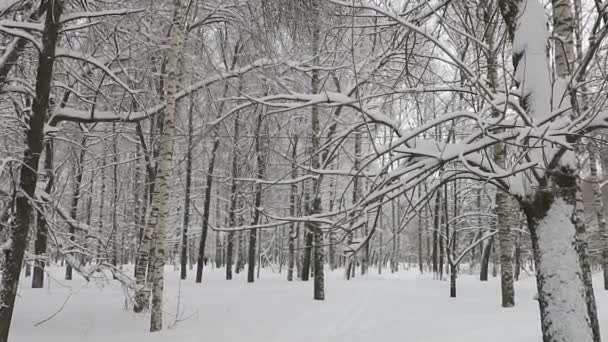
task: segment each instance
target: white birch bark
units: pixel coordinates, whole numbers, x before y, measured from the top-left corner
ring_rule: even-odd
[[[170,47],[167,57],[167,108],[164,114],[163,129],[160,142],[159,167],[157,178],[156,194],[153,200],[153,207],[158,209],[153,211],[150,219],[154,225],[155,239],[155,257],[152,264],[153,277],[151,319],[150,328],[151,332],[162,330],[163,299],[165,248],[165,232],[170,210],[170,188],[172,169],[174,138],[177,107],[177,95],[179,82],[178,69],[178,63],[184,39],[184,27],[186,19],[186,0],[174,0],[175,8],[170,37]]]

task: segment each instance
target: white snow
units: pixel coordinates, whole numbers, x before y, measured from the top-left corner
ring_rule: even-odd
[[[515,31],[513,46],[513,52],[523,54],[517,67],[515,78],[520,84],[519,88],[529,101],[529,113],[536,120],[542,119],[551,114],[551,101],[552,89],[550,73],[547,57],[547,53],[548,35],[546,23],[546,16],[543,8],[538,0],[524,0],[520,6],[520,12],[518,15],[518,25]]]
[[[348,283],[343,278],[343,269],[326,275],[326,301],[312,301],[312,282],[286,282],[285,275],[263,270],[260,279],[255,284],[247,284],[244,272],[231,281],[224,280],[224,270],[205,269],[203,285],[194,283],[191,277],[181,283],[180,315],[183,320],[173,327],[154,334],[148,332],[149,316],[124,309],[124,295],[120,283],[110,280],[104,283],[87,283],[79,277],[70,282],[62,280],[64,269],[52,266],[50,273],[55,279],[44,289],[30,289],[28,280],[22,283],[17,300],[11,342],[43,341],[48,342],[131,342],[136,341],[165,342],[233,341],[264,342],[337,341],[360,342],[368,341],[397,342],[488,342],[537,342],[541,340],[538,309],[538,303],[532,299],[536,289],[533,278],[524,279],[516,284],[517,305],[511,309],[500,308],[500,283],[497,277],[486,283],[480,283],[476,276],[461,274],[458,279],[458,299],[448,299],[449,283],[418,275],[416,271],[378,275],[370,268],[371,274],[365,277],[358,276]],[[165,327],[174,323],[178,296],[179,274],[169,265],[166,269],[166,305]],[[50,320],[36,327],[33,325],[55,313],[71,295],[65,307]],[[598,296],[600,315],[608,304],[608,296]],[[608,321],[603,321],[604,331],[608,328]]]
[[[585,302],[584,287],[580,272],[579,258],[573,246],[575,241],[575,230],[571,220],[574,207],[565,203],[561,198],[557,198],[537,228],[538,242],[545,286],[543,290],[547,299],[547,318],[552,322],[560,322],[559,326],[554,324],[549,327],[551,335],[556,337],[555,341],[575,341],[579,342],[592,341],[589,329],[585,329],[587,313]]]

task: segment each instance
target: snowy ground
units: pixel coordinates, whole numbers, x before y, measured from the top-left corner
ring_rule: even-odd
[[[516,307],[509,309],[500,308],[499,279],[492,279],[487,283],[480,283],[475,276],[461,275],[458,280],[458,299],[448,299],[449,284],[407,271],[396,275],[370,275],[345,282],[340,271],[326,276],[326,301],[312,301],[312,283],[298,282],[286,283],[284,274],[275,274],[265,270],[256,284],[247,284],[243,272],[230,282],[223,279],[223,270],[206,269],[204,283],[197,285],[190,279],[182,282],[180,310],[183,320],[175,324],[175,315],[178,298],[179,273],[167,268],[165,326],[172,326],[159,333],[148,334],[148,315],[137,315],[124,308],[124,297],[121,287],[111,281],[105,284],[87,283],[81,279],[72,281],[69,287],[62,285],[70,282],[60,281],[64,269],[52,268],[50,273],[58,278],[43,289],[29,289],[30,278],[22,282],[12,327],[12,342],[44,341],[49,342],[132,342],[136,341],[167,342],[213,341],[284,342],[314,341],[443,342],[448,341],[487,342],[489,337],[494,342],[537,342],[541,340],[540,335],[537,303],[532,299],[535,291],[533,280],[529,278],[516,284]],[[607,295],[597,290],[601,324],[605,337],[608,330],[608,306]],[[69,296],[65,307],[50,320],[34,328],[36,323],[49,317],[60,308]]]

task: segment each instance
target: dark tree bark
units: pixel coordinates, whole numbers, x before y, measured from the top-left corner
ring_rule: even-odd
[[[236,178],[238,175],[238,148],[239,132],[240,128],[238,114],[234,120],[233,156],[232,160],[231,183],[231,191],[229,215],[229,227],[236,227],[236,216],[237,194],[237,183]],[[226,259],[226,279],[231,281],[232,277],[233,253],[234,245],[235,233],[231,230],[227,236]]]
[[[489,265],[490,261],[490,257],[492,253],[492,247],[494,242],[494,238],[492,237],[483,245],[482,254],[481,268],[480,273],[480,281],[487,281],[488,279]]]
[[[82,139],[81,144],[82,149],[80,151],[78,160],[76,161],[75,170],[75,180],[74,185],[73,196],[71,202],[71,209],[70,216],[75,220],[77,219],[78,207],[81,192],[82,180],[84,171],[83,166],[84,160],[86,153],[86,137]],[[67,262],[66,267],[65,280],[72,280],[73,276],[73,270],[71,264]],[[71,243],[75,241],[75,229],[73,225],[70,225],[69,229],[70,239]]]
[[[288,245],[288,264],[287,281],[293,281],[294,266],[296,257],[295,243],[297,238],[297,222],[291,222],[290,227]],[[293,146],[292,148],[291,163],[291,178],[293,179],[297,178],[298,172],[296,159],[297,155],[298,136],[294,135],[292,142]],[[297,184],[293,183],[290,187],[290,216],[294,217],[296,214],[298,188]]]
[[[255,142],[256,167],[257,169],[257,180],[264,180],[266,162],[266,147],[264,146],[268,135],[267,127],[265,127],[263,115],[265,113],[260,112],[257,122]],[[250,284],[254,282],[255,269],[257,229],[250,229],[249,234],[248,263],[248,273],[247,280]],[[254,210],[252,224],[254,226],[260,223],[260,209],[262,204],[263,190],[262,183],[258,181],[255,185],[255,189]]]
[[[432,251],[432,270],[435,278],[438,278],[439,272],[439,264],[438,260],[439,254],[438,250],[439,246],[438,235],[440,227],[440,210],[441,194],[439,190],[435,196],[435,201],[433,211],[434,222],[433,226],[432,243],[433,246]]]
[[[308,281],[309,279],[311,266],[312,252],[313,238],[313,234],[305,224],[304,231],[304,240],[303,255],[302,262],[301,281]]]
[[[47,254],[46,256],[47,249],[48,231],[49,227],[43,212],[38,212],[37,217],[37,225],[36,238],[34,244],[34,251],[37,258],[34,264],[32,279],[32,288],[42,288],[44,284],[44,276]],[[54,180],[53,169],[53,145],[52,140],[48,140],[45,145],[44,170],[46,174],[47,182],[45,188],[45,192],[50,194],[52,192]]]
[[[184,203],[184,209],[183,224],[181,242],[180,265],[180,279],[186,279],[187,275],[187,271],[186,269],[188,257],[188,235],[190,216],[190,200],[192,177],[192,160],[193,138],[193,108],[194,106],[191,101],[189,108],[188,119],[188,142],[186,160],[186,185]]]
[[[223,249],[222,240],[222,236],[220,232],[215,232],[216,241],[215,242],[215,262],[216,268],[222,267],[223,263],[222,253]],[[215,207],[215,215],[216,225],[219,226],[221,225],[220,204],[219,200],[216,200]],[[216,189],[216,197],[219,199],[220,195],[219,189]],[[197,263],[197,280],[198,278],[198,261]],[[201,281],[202,279],[202,269],[201,271]]]
[[[417,234],[418,241],[417,239],[418,255],[418,265],[420,274],[424,274],[424,270],[423,263],[424,265],[423,258],[423,221],[422,216],[419,216]]]
[[[39,61],[37,69],[35,96],[32,108],[29,126],[26,130],[26,147],[23,157],[23,161],[18,186],[26,196],[18,195],[16,203],[16,226],[10,234],[10,238],[13,243],[12,248],[5,250],[5,258],[0,289],[0,302],[4,305],[0,306],[0,342],[8,342],[8,337],[14,306],[18,283],[29,231],[33,208],[28,198],[34,198],[38,176],[38,163],[42,151],[45,120],[49,106],[49,97],[53,72],[55,50],[58,39],[59,22],[63,9],[64,1],[60,0],[46,2],[47,14],[42,35],[43,48],[39,55]]]
[[[521,262],[521,233],[517,233],[517,236],[515,242],[514,263],[514,281],[518,281],[519,279],[521,267],[522,267]]]
[[[205,195],[203,209],[203,216],[201,234],[198,251],[197,264],[196,282],[199,283],[202,281],[202,277],[204,266],[205,250],[208,231],[210,214],[211,196],[213,181],[213,174],[215,167],[215,161],[220,143],[219,137],[216,136],[212,148],[207,172],[205,190]],[[215,209],[219,218],[219,206]],[[215,262],[219,262],[219,258],[216,255],[217,261]],[[218,263],[217,265],[218,269],[220,266]],[[217,235],[219,238],[219,231]]]
[[[112,131],[114,135],[112,147],[113,151],[112,162],[112,183],[113,181],[112,190],[113,191],[112,198],[112,208],[115,209],[111,211],[112,219],[112,228],[110,237],[107,243],[111,245],[112,254],[111,259],[111,264],[116,267],[120,261],[119,254],[118,239],[118,235],[123,233],[119,231],[117,218],[118,212],[119,188],[118,175],[118,167],[119,163],[118,154],[118,136],[116,133],[116,123],[112,123]],[[116,274],[113,272],[113,279],[116,279]]]

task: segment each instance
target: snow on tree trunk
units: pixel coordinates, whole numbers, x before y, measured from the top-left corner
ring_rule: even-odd
[[[593,335],[587,310],[585,288],[580,260],[576,250],[575,227],[572,221],[572,215],[574,208],[574,204],[571,199],[565,199],[561,194],[540,194],[537,200],[524,208],[526,212],[533,245],[542,329],[544,342],[593,341]]]
[[[576,158],[570,151],[558,156],[557,163],[550,164],[551,169],[544,170],[542,178],[537,176],[538,188],[527,189],[527,194],[521,194],[521,202],[525,212],[533,244],[543,340],[545,342],[564,342],[568,341],[591,342],[599,339],[592,322],[596,317],[594,313],[594,299],[589,294],[589,284],[585,275],[586,262],[585,251],[579,249],[585,245],[579,243],[580,235],[577,231],[582,221],[581,206],[577,204],[579,196],[576,174],[572,165]],[[554,34],[557,38],[554,53],[557,80],[553,83],[547,49],[549,35],[543,6],[536,0],[512,1],[500,2],[502,13],[513,41],[515,76],[522,94],[523,107],[534,120],[542,120],[551,114],[554,106],[569,105],[567,100],[563,103],[566,77],[572,73],[574,57],[573,40],[573,20],[569,0],[557,0],[553,2]]]
[[[39,55],[36,80],[35,94],[30,117],[29,126],[26,130],[26,146],[23,157],[23,165],[20,173],[18,187],[24,193],[18,195],[16,201],[16,225],[9,235],[9,241],[13,242],[10,248],[5,249],[5,256],[0,286],[0,342],[7,342],[10,328],[19,278],[28,236],[32,216],[34,209],[28,198],[34,198],[38,176],[38,165],[43,146],[44,125],[49,105],[49,97],[53,72],[55,50],[58,39],[59,22],[63,9],[64,1],[60,0],[46,2],[46,18],[42,35],[43,48]]]

